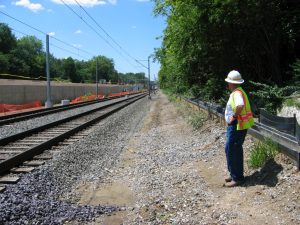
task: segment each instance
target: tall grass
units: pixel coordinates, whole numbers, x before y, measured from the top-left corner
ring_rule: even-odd
[[[285,106],[291,107],[295,107],[299,109],[300,109],[300,102],[298,101],[296,100],[298,99],[289,98],[291,99],[287,99],[284,103]]]
[[[183,114],[183,116],[192,127],[197,130],[198,129],[202,127],[206,119],[207,121],[207,116],[201,111],[194,108],[190,106],[190,104],[183,101],[175,95],[170,92],[166,91],[163,92],[168,96],[168,98],[169,100],[174,103],[177,109],[182,116]]]
[[[255,144],[250,154],[250,159],[249,157],[248,163],[249,167],[254,169],[259,168],[264,166],[267,161],[275,157],[275,156],[279,151],[278,145],[275,143],[270,139],[266,139],[263,141],[261,141]]]

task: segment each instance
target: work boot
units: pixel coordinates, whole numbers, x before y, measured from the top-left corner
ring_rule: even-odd
[[[225,177],[225,182],[231,182],[232,180],[232,178],[230,177],[226,178]]]
[[[225,187],[234,187],[238,186],[244,182],[239,181],[235,181],[233,180],[224,184]]]

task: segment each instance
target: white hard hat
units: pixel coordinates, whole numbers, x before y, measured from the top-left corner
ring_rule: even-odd
[[[244,83],[244,81],[241,76],[241,75],[238,71],[234,70],[233,70],[231,71],[230,71],[226,79],[225,80],[226,82],[236,84],[240,84]]]

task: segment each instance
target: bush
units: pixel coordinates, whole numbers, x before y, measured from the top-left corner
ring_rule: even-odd
[[[300,84],[300,59],[298,59],[290,66],[291,70],[290,74],[292,78],[291,81],[292,84],[296,86],[299,86]]]
[[[192,111],[191,111],[189,116],[188,118],[188,122],[193,128],[197,130],[198,129],[202,127],[204,122],[206,119],[206,118],[205,114],[200,111],[194,111],[196,110]]]
[[[293,98],[290,98],[284,101],[284,105],[290,107],[295,107],[299,109],[300,109],[300,103],[297,99]]]
[[[276,115],[278,110],[281,108],[285,99],[295,92],[300,90],[300,87],[296,85],[291,86],[293,85],[282,87],[278,87],[277,85],[271,84],[270,85],[266,84],[258,83],[251,81],[250,80],[251,89],[254,90],[250,92],[249,95],[251,101],[249,102],[255,102],[257,108],[263,108],[267,111],[271,113]]]

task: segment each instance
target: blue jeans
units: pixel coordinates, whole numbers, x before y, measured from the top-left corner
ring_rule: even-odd
[[[227,163],[228,170],[232,179],[235,181],[239,181],[243,182],[244,180],[244,175],[243,152],[243,148],[242,146],[245,139],[245,137],[247,133],[247,129],[245,130],[237,130],[236,122],[232,122],[234,123],[232,125],[228,125],[227,129],[226,138],[227,138],[225,148]]]

